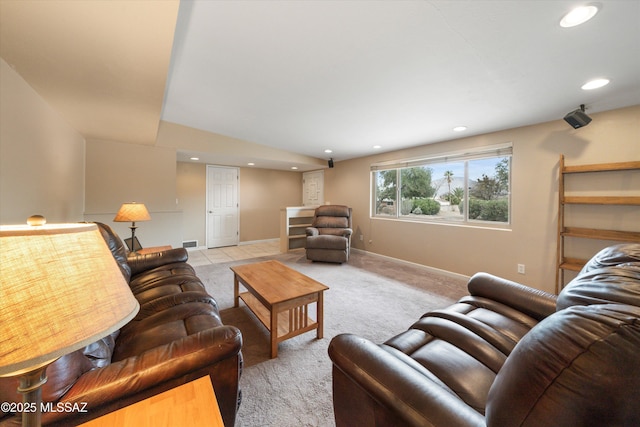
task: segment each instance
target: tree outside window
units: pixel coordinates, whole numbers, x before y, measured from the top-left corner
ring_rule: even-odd
[[[397,181],[397,170],[395,169],[390,170],[378,171],[374,173],[375,191],[375,214],[382,216],[396,216]]]
[[[509,222],[509,158],[493,159],[469,161],[470,185],[469,189],[468,220],[476,220],[502,222]],[[487,169],[493,167],[492,171]]]

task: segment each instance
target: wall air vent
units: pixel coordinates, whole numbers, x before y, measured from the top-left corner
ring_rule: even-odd
[[[196,240],[191,240],[189,241],[183,241],[183,248],[197,248],[198,246],[198,241]]]

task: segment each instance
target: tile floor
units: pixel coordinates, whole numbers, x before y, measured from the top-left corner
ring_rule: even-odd
[[[200,250],[189,250],[189,264],[196,266],[234,261],[279,254],[280,250],[279,240],[268,241],[242,245],[217,248]]]

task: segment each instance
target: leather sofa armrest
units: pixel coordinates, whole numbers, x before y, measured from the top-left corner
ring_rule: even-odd
[[[306,230],[306,235],[310,237],[319,235],[319,231],[317,228],[313,227],[307,227]]]
[[[468,283],[468,290],[471,295],[483,297],[502,303],[528,315],[538,320],[541,320],[556,312],[556,302],[557,296],[541,290],[536,289],[511,281],[486,273],[480,272],[471,277]]]
[[[376,420],[385,425],[385,420],[394,420],[394,424],[400,425],[421,426],[439,425],[444,426],[485,426],[484,417],[453,394],[420,373],[379,346],[366,339],[350,334],[343,334],[335,337],[331,342],[328,351],[334,365],[334,408],[338,427],[358,423],[352,416],[359,416],[358,411],[352,406],[359,404],[354,399],[364,391],[372,401],[383,408],[382,414],[378,409],[372,411]]]
[[[348,237],[347,238],[351,237],[353,230],[349,228],[345,228],[343,232],[344,237]]]
[[[184,376],[194,371],[239,354],[242,346],[242,336],[240,331],[232,326],[221,326],[202,331],[179,340],[154,348],[139,355],[113,363],[103,368],[93,370],[82,375],[60,402],[89,402],[87,409],[91,411],[91,403],[100,402],[107,402],[136,394],[160,383]]]
[[[131,269],[131,275],[134,276],[142,272],[167,264],[181,262],[187,262],[188,256],[186,249],[182,248],[169,249],[169,250],[146,254],[130,256],[127,259],[127,263]]]

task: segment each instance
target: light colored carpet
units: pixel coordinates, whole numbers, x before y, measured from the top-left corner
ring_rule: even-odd
[[[236,425],[240,427],[285,426],[335,426],[332,404],[331,362],[326,351],[331,338],[341,333],[353,333],[379,343],[405,330],[425,312],[447,306],[467,293],[465,279],[434,273],[428,270],[357,252],[352,253],[349,263],[341,265],[309,262],[301,250],[270,257],[195,267],[199,277],[203,280],[209,293],[217,299],[224,324],[237,326],[243,333],[243,352],[245,363],[241,381],[243,400],[238,413]],[[233,308],[233,276],[230,266],[261,261],[267,259],[276,259],[329,287],[324,296],[325,305],[324,338],[317,341],[314,330],[279,344],[277,359],[269,359],[269,340],[267,331],[242,303],[239,308]]]

